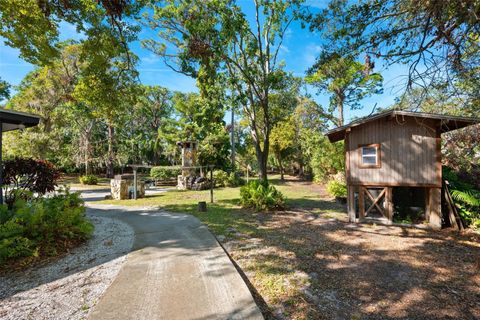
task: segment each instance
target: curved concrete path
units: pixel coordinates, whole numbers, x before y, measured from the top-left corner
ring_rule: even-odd
[[[124,207],[104,206],[90,204],[88,210],[94,214],[114,216],[131,225],[135,231],[134,247],[116,278],[91,312],[89,318],[102,320],[141,319],[149,320],[158,319],[189,319],[193,320],[208,319],[264,319],[256,305],[248,288],[226,254],[206,227],[195,217],[184,214],[171,214],[154,210],[129,209]]]

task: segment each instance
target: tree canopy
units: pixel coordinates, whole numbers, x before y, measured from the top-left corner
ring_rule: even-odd
[[[360,101],[364,98],[374,94],[382,93],[382,76],[377,73],[372,73],[370,65],[364,65],[356,61],[349,57],[344,57],[335,52],[331,53],[324,51],[318,58],[316,62],[308,71],[308,75],[306,81],[312,84],[320,90],[331,94],[329,112],[338,111],[338,117],[334,123],[339,126],[344,125],[344,107],[348,106],[352,109],[357,109],[361,107]]]
[[[332,46],[342,51],[344,56],[362,54],[379,59],[390,65],[401,63],[407,64],[409,69],[406,81],[406,89],[421,87],[425,92],[433,86],[447,84],[455,87],[458,81],[471,77],[478,72],[478,63],[480,56],[479,41],[480,21],[478,17],[480,5],[478,1],[462,0],[430,1],[398,0],[384,0],[376,1],[364,0],[358,1],[334,0],[318,14],[308,14],[307,19],[310,23],[310,30],[319,30]]]
[[[91,173],[103,171],[110,177],[129,163],[176,165],[181,161],[177,141],[190,140],[199,141],[198,159],[202,165],[212,165],[230,172],[251,167],[265,181],[269,170],[294,173],[302,177],[326,180],[344,170],[343,145],[330,143],[323,135],[330,127],[342,125],[365,105],[364,101],[383,93],[387,69],[393,66],[406,65],[408,69],[403,90],[392,106],[379,105],[377,109],[394,108],[477,116],[480,109],[479,84],[479,1],[347,0],[331,0],[323,9],[315,9],[303,0],[287,1],[253,0],[247,4],[228,0],[168,0],[162,1],[60,0],[0,0],[0,34],[6,45],[18,49],[23,60],[35,66],[17,86],[0,79],[0,100],[7,108],[39,114],[43,120],[38,127],[5,135],[7,157],[24,156],[48,159],[68,171]],[[197,87],[180,92],[169,89],[169,82],[142,84],[138,42],[173,71],[195,79]],[[291,31],[299,32],[300,24],[308,25],[312,41],[318,45],[316,60],[299,73],[282,54]],[[467,163],[452,163],[457,169],[470,170],[475,167],[475,132],[457,136],[449,135],[445,153],[463,152]],[[75,39],[64,41],[61,30],[67,26],[77,32]],[[307,94],[312,87],[329,100],[322,105],[317,97]],[[462,145],[458,139],[469,141]]]
[[[235,95],[248,122],[262,179],[266,179],[267,162],[269,149],[269,137],[273,124],[269,100],[272,93],[285,88],[288,74],[284,72],[277,57],[287,29],[294,18],[291,12],[302,1],[254,1],[255,19],[252,23],[236,3],[229,1],[178,1],[172,0],[163,5],[153,4],[154,14],[148,17],[149,26],[155,30],[159,30],[159,37],[169,44],[151,38],[143,42],[145,46],[164,58],[165,62],[173,69],[196,78],[202,95],[206,98],[219,82],[226,81],[231,89],[230,94]],[[173,47],[173,52],[168,50],[169,46]]]

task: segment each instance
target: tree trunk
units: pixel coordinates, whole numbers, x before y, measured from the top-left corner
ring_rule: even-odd
[[[157,152],[158,151],[154,151],[153,155],[153,159],[152,160],[154,166],[155,164],[155,166],[159,165],[159,156]]]
[[[268,114],[268,98],[263,103],[262,108],[265,116],[263,120],[263,124],[264,128],[262,133],[260,136],[259,131],[260,131],[256,124],[257,118],[256,120],[255,112],[253,111],[253,114],[247,111],[247,113],[250,119],[250,123],[251,135],[254,143],[256,156],[258,164],[259,170],[259,179],[264,182],[268,182],[267,171],[267,166],[269,147],[269,142],[270,126]],[[250,105],[253,106],[256,102],[253,97],[252,91],[249,95]],[[246,107],[245,110],[249,110]]]
[[[339,120],[339,126],[343,126],[344,122],[343,108],[343,104],[339,104],[338,108],[339,116],[338,122]]]
[[[337,101],[338,119],[338,126],[343,126],[344,122],[344,103],[345,97],[343,93],[338,93],[337,96]]]
[[[90,160],[90,156],[89,152],[90,146],[90,142],[88,138],[85,141],[85,157],[84,161],[85,165],[85,173],[86,175],[90,175],[91,173],[91,168],[89,164]]]
[[[282,159],[281,155],[279,154],[277,157],[277,158],[279,165],[280,170],[280,174],[281,178],[280,176],[281,181],[284,181],[284,171]]]
[[[270,145],[269,137],[271,128],[270,129],[271,123],[270,125],[269,110],[268,89],[265,90],[264,100],[262,104],[262,108],[264,113],[264,118],[263,122],[264,127],[263,132],[263,142],[262,159],[260,177],[264,182],[268,182],[267,169],[268,157]]]
[[[234,124],[235,126],[234,119],[234,108],[232,105],[231,116],[231,162],[232,168],[235,172],[235,147]]]
[[[303,161],[302,161],[300,162],[299,163],[299,172],[298,174],[299,178],[303,180],[305,177],[305,173]]]
[[[255,151],[258,165],[259,169],[259,179],[266,182],[268,178],[267,177],[267,170],[268,150],[268,143],[264,139],[263,144],[263,151],[260,142],[257,135],[255,131],[252,131],[252,136],[255,148]]]
[[[265,151],[261,149],[260,143],[254,139],[255,148],[257,161],[258,162],[259,170],[259,176],[260,180],[265,181],[267,181],[267,160],[268,154],[265,153]]]
[[[114,128],[110,123],[108,126],[108,148],[107,169],[107,173],[106,171],[107,178],[113,178],[114,176]]]
[[[297,162],[299,167],[298,170],[298,177],[303,180],[305,176],[304,167],[304,162],[302,150],[301,148],[298,149]],[[298,140],[298,137],[297,138]]]
[[[87,127],[85,131],[84,139],[85,143],[85,151],[84,156],[85,174],[87,175],[91,175],[92,173],[92,169],[90,165],[91,154],[92,154],[91,138],[93,127],[93,123],[90,123]]]

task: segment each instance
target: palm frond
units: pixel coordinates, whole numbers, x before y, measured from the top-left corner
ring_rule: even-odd
[[[457,190],[452,190],[452,195],[455,200],[462,202],[470,206],[476,207],[480,207],[480,192],[472,190],[463,191]]]

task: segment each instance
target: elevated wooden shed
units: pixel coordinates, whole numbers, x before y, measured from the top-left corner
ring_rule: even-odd
[[[355,222],[373,218],[382,220],[387,223],[392,221],[395,203],[393,194],[401,188],[410,188],[410,198],[421,196],[421,204],[426,219],[433,228],[442,228],[442,207],[441,203],[442,179],[441,150],[441,134],[453,130],[459,129],[480,122],[480,119],[414,112],[392,110],[356,120],[349,124],[329,131],[327,135],[331,142],[345,140],[346,166],[346,178],[348,189],[348,212],[350,221]]]

